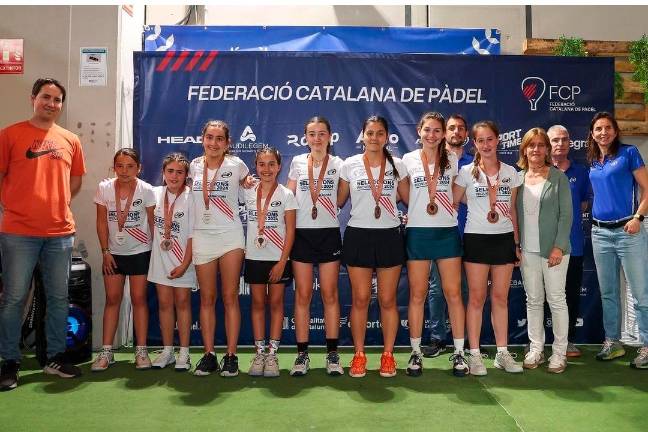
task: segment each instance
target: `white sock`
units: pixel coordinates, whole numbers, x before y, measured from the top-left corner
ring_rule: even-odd
[[[163,352],[166,353],[173,353],[174,349],[174,346],[164,346],[163,348]]]
[[[278,340],[270,339],[269,342],[269,354],[276,354],[278,350],[280,345],[280,341]]]
[[[508,350],[507,346],[503,346],[503,347],[498,346],[497,349],[497,353],[506,352],[508,352]]]
[[[481,354],[479,349],[470,349],[469,351],[472,356],[480,356]]]
[[[180,354],[189,354],[189,347],[180,347]]]
[[[112,351],[112,345],[103,345],[102,348],[102,350],[105,350]]]
[[[453,338],[454,346],[454,352],[457,353],[463,353],[464,342],[464,338],[459,339],[455,338],[454,340]]]
[[[257,340],[253,343],[255,344],[256,352],[257,354],[262,353],[265,351],[265,340]]]
[[[421,353],[421,347],[420,349],[421,341],[421,337],[417,337],[419,338],[410,338],[411,348],[412,346],[412,351],[415,353]]]

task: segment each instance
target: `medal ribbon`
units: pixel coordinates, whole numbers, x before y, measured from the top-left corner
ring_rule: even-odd
[[[215,184],[218,173],[224,161],[224,159],[221,163],[216,169],[216,171],[208,184],[207,180],[208,170],[206,157],[203,157],[203,164],[204,162],[202,181],[202,191],[205,208],[205,212],[209,210],[209,192]]]
[[[174,199],[171,205],[169,207],[168,192],[167,194],[168,188],[165,188],[164,193],[164,239],[170,239],[170,235],[173,215],[175,204],[178,198],[182,195],[185,190],[186,186],[182,186],[184,187],[176,194]]]
[[[494,183],[491,184],[489,176],[487,175],[483,164],[480,164],[480,169],[483,171],[487,181],[488,190],[489,198],[489,202],[491,211],[496,211],[497,193],[497,188],[499,185],[500,163],[498,160],[498,166],[497,177]]]
[[[268,210],[269,205],[272,200],[272,197],[279,183],[275,182],[269,192],[264,203],[263,208],[261,207],[262,189],[261,184],[258,185],[256,201],[257,219],[258,230],[258,234],[260,237],[263,233],[265,225],[265,221]]]
[[[430,176],[429,166],[429,162],[427,156],[421,148],[421,158],[425,175],[426,182],[429,196],[429,202],[434,205],[436,193],[439,174],[439,157],[437,152],[435,159],[435,164],[433,173]]]
[[[369,181],[371,190],[375,203],[376,207],[379,207],[379,201],[382,194],[383,186],[384,186],[383,182],[385,174],[386,160],[385,156],[382,158],[379,176],[378,181],[378,185],[376,185],[372,174],[367,155],[363,154],[363,161],[364,165]]]
[[[323,180],[326,170],[329,158],[328,153],[323,160],[319,175],[318,174],[317,185],[316,187],[314,184],[313,161],[312,154],[308,158],[308,174],[310,193],[311,199],[314,207],[316,207],[316,203],[322,188],[322,184]]]
[[[129,185],[129,189],[126,204],[124,209],[121,208],[121,204],[120,193],[121,185],[117,178],[115,181],[114,185],[115,195],[115,201],[117,216],[118,231],[122,232],[131,206],[137,184],[137,180],[131,181],[132,185]]]

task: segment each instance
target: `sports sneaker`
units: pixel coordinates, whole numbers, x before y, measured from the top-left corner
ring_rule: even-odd
[[[446,347],[445,343],[441,341],[436,339],[432,339],[429,344],[429,345],[422,348],[423,357],[428,358],[433,358],[438,356],[445,351]]]
[[[630,367],[638,369],[648,369],[648,346],[644,346],[638,349],[638,354],[630,364]]]
[[[290,376],[303,376],[307,374],[309,367],[310,360],[307,352],[299,352],[298,355],[290,372]]]
[[[187,371],[191,369],[191,362],[189,353],[187,352],[180,351],[178,355],[177,356],[175,363],[174,370],[178,372],[182,372]]]
[[[111,365],[115,363],[113,354],[112,349],[108,348],[102,348],[97,355],[96,359],[94,361],[91,366],[91,372],[99,372],[104,371]]]
[[[265,358],[266,354],[261,352],[262,353],[256,353],[255,357],[252,360],[248,373],[248,375],[253,376],[264,376]]]
[[[264,377],[279,377],[280,373],[277,354],[275,353],[268,353],[265,358],[263,374]]]
[[[453,362],[453,375],[459,377],[463,377],[469,373],[469,367],[467,362],[462,352],[456,352],[448,358]]]
[[[135,366],[137,370],[146,370],[151,369],[152,365],[151,361],[149,357],[147,348],[143,346],[141,347],[136,347],[135,356]]]
[[[502,369],[509,373],[519,373],[523,372],[523,368],[521,364],[515,361],[511,353],[507,351],[502,351],[497,353],[494,362],[494,366],[499,369]]]
[[[548,371],[549,372],[558,374],[564,372],[567,366],[566,357],[561,355],[556,354],[552,354],[549,358]]]
[[[218,371],[218,364],[216,355],[209,352],[203,355],[196,366],[194,373],[195,376],[207,376],[213,373]]]
[[[397,373],[396,369],[397,365],[393,356],[392,352],[383,352],[381,359],[381,364],[379,373],[381,377],[394,377]]]
[[[596,360],[607,361],[612,360],[616,358],[621,357],[625,355],[625,351],[622,344],[618,340],[605,339],[600,351],[596,356]]]
[[[487,370],[483,362],[483,358],[481,353],[476,355],[474,355],[468,352],[467,359],[468,366],[470,374],[476,376],[483,376],[487,375]]]
[[[78,377],[82,375],[80,368],[79,368],[73,364],[68,362],[65,357],[62,353],[59,353],[54,356],[48,360],[43,370],[45,374],[53,375],[57,375],[63,378],[73,378]]]
[[[229,354],[229,353],[222,357],[220,367],[221,371],[219,376],[226,377],[236,377],[239,373],[238,361],[238,357],[234,354]]]
[[[15,389],[17,387],[18,379],[18,374],[20,366],[20,363],[14,360],[6,360],[1,363],[0,369],[0,391],[7,391]]]
[[[580,357],[581,353],[580,349],[576,347],[573,343],[568,343],[567,347],[566,356],[566,357],[573,358]]]
[[[326,372],[328,375],[335,376],[344,375],[344,370],[340,363],[339,355],[336,350],[331,352],[327,353],[326,360]]]
[[[175,363],[175,359],[173,350],[169,351],[165,351],[163,350],[156,356],[152,363],[152,367],[156,369],[162,369],[166,367]]]
[[[530,350],[525,356],[523,363],[523,368],[528,369],[536,369],[537,367],[545,362],[545,356],[543,352],[534,350]]]
[[[406,370],[406,374],[413,377],[419,377],[422,373],[422,362],[421,353],[416,352],[412,352],[411,356],[410,356]]]
[[[350,365],[349,374],[351,377],[358,378],[366,376],[366,370],[367,359],[364,352],[355,352],[354,356]]]

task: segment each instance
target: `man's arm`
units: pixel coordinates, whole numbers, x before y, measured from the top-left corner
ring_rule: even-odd
[[[82,176],[70,176],[70,183],[71,197],[74,198],[75,196],[79,191],[81,187],[82,183]],[[1,185],[1,178],[0,180],[0,187]]]

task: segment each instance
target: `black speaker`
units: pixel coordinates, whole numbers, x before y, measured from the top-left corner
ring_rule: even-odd
[[[89,266],[81,257],[73,256],[72,260],[68,287],[69,295],[69,307],[67,323],[66,350],[65,354],[68,360],[73,363],[80,363],[91,359],[92,341],[92,304],[91,271]],[[22,329],[21,347],[28,349],[34,349],[38,361],[43,367],[47,360],[46,351],[45,319],[46,309],[46,299],[40,271],[38,265],[34,273],[32,288],[27,303]]]

